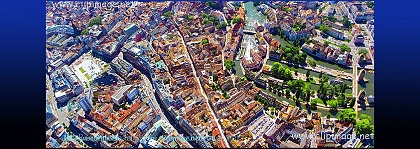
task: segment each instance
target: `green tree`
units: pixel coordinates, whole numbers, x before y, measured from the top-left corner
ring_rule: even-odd
[[[127,109],[126,104],[126,102],[125,102],[121,104],[120,107],[121,108],[125,110]]]
[[[291,70],[287,68],[286,67],[284,74],[284,80],[292,80],[293,79],[293,75]]]
[[[347,106],[347,102],[344,95],[340,95],[339,97],[338,95],[337,102],[338,100],[338,104],[341,108],[342,107],[346,108]]]
[[[361,120],[366,119],[370,122],[372,122],[372,118],[368,115],[364,114],[360,114],[359,117]]]
[[[307,54],[306,53],[303,53],[299,54],[299,62],[300,64],[304,64],[306,62]]]
[[[324,97],[330,97],[327,99],[331,99],[332,98],[334,94],[333,87],[331,85],[327,85],[326,91],[323,91],[327,93],[323,93]]]
[[[232,21],[233,24],[239,23],[241,20],[241,18],[237,16],[235,16]]]
[[[229,99],[229,97],[228,93],[224,90],[222,90],[222,94],[225,99]]]
[[[307,104],[310,100],[311,94],[310,95],[311,91],[312,90],[307,90],[303,91],[305,92],[304,102],[305,100]]]
[[[310,72],[311,71],[307,70],[306,75],[307,78],[309,78],[310,74]]]
[[[287,53],[291,53],[292,51],[293,50],[289,47],[285,47],[287,48],[284,48],[284,52]]]
[[[279,62],[274,62],[274,63],[271,68],[270,71],[271,74],[277,76],[280,65],[281,66]]]
[[[374,126],[370,124],[369,120],[367,119],[363,119],[359,121],[358,121],[355,126],[355,128],[356,134],[360,135],[361,134],[371,134],[374,130]]]
[[[209,21],[214,22],[216,21],[216,18],[212,15],[211,15],[208,17]]]
[[[343,83],[339,85],[339,92],[341,95],[342,93],[345,98],[344,94],[345,92],[345,91],[349,86],[350,85],[346,84]]]
[[[345,42],[349,43],[350,41],[350,39],[344,39]]]
[[[214,54],[218,53],[217,52],[217,50],[213,49],[212,52]]]
[[[223,29],[227,27],[227,23],[225,22],[221,22],[223,23],[220,23],[221,28],[223,28]]]
[[[302,88],[305,93],[309,93],[310,95],[311,88],[311,84],[308,82],[303,82],[303,84]]]
[[[369,1],[364,3],[366,4],[369,8],[375,9],[374,8],[374,1]]]
[[[346,121],[354,124],[356,121],[356,112],[352,109],[346,109],[339,111],[337,115],[337,118],[340,120]]]
[[[361,55],[366,56],[366,53],[367,55],[369,51],[364,48],[360,48],[358,51],[358,54]]]
[[[333,16],[329,16],[325,18],[333,23],[337,22],[337,18],[336,18]]]
[[[317,102],[314,100],[312,100],[310,101],[311,109],[316,109],[317,106]]]
[[[224,63],[224,67],[225,65],[226,69],[231,70],[236,66],[235,62],[232,60],[226,60]]]
[[[82,31],[81,34],[82,35],[87,35],[88,34],[88,30],[86,29]]]
[[[335,110],[337,109],[338,105],[338,104],[337,100],[328,100],[327,103],[328,106],[329,104],[330,109]]]
[[[204,45],[208,44],[209,42],[210,41],[206,38],[205,38],[201,40],[201,44]]]
[[[327,46],[332,43],[326,40],[325,40],[323,41],[325,46]]]
[[[278,69],[278,71],[276,75],[274,76],[277,78],[285,78],[285,72],[286,68],[284,68],[281,64]]]
[[[322,75],[321,79],[320,77],[321,81],[321,82],[325,83],[328,82],[329,78],[327,75]]]
[[[289,97],[290,95],[291,90],[290,90],[288,87],[285,91],[286,96]]]
[[[166,12],[162,15],[168,18],[172,16],[173,16],[174,13],[170,11],[168,11]]]
[[[187,19],[189,20],[193,20],[194,18],[194,16],[190,15],[188,15]]]
[[[298,63],[300,58],[300,55],[294,55],[292,59],[292,60],[294,63]]]
[[[220,25],[216,25],[216,27],[215,28],[219,30],[221,27]]]
[[[102,23],[102,17],[101,16],[97,16],[97,17],[92,18],[89,22],[87,26],[90,27],[96,25],[101,25]]]
[[[205,2],[206,5],[209,6],[214,9],[218,9],[217,3],[215,2]]]
[[[316,62],[313,60],[311,59],[308,61],[309,65],[310,65],[314,67],[316,67]]]
[[[203,19],[203,24],[208,24],[209,22],[210,21],[206,18]]]
[[[356,99],[355,97],[352,97],[350,101],[349,107],[353,107],[355,105]]]
[[[348,28],[350,28],[351,24],[352,25],[350,21],[349,22],[349,18],[345,16],[343,19],[343,21],[342,21],[344,26]]]
[[[342,52],[350,52],[351,51],[350,47],[346,46],[348,45],[342,44],[339,46]]]
[[[330,29],[326,26],[322,24],[320,25],[319,26],[319,30],[323,32],[323,33],[327,33],[329,30]]]
[[[212,73],[214,74],[212,75],[213,77],[213,82],[218,82],[218,78],[217,74]]]

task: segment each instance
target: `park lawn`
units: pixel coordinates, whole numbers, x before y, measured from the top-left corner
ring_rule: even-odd
[[[89,81],[91,79],[88,74],[84,74],[84,75]]]
[[[81,67],[78,69],[83,73],[87,72]]]
[[[324,103],[321,99],[317,98],[311,100],[315,100],[315,102],[320,104],[324,105]]]

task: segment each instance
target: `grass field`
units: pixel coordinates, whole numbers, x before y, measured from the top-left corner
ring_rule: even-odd
[[[91,79],[88,74],[84,74],[84,75],[89,81]]]
[[[83,73],[87,72],[81,67],[78,69]]]

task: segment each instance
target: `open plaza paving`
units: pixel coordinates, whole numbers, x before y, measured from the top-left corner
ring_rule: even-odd
[[[101,74],[102,71],[104,67],[105,66],[100,64],[99,60],[97,60],[91,56],[87,54],[85,54],[77,60],[71,66],[76,75],[79,79],[85,86],[89,86],[91,81],[92,81]]]
[[[263,136],[264,133],[271,129],[272,126],[274,125],[275,119],[270,118],[268,115],[264,114],[258,117],[249,124],[248,126],[251,131],[253,135],[253,139],[257,139]]]

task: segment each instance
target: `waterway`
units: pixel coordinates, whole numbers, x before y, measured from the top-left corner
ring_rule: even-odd
[[[243,71],[242,70],[241,65],[239,60],[235,60],[235,71],[237,72],[234,74],[240,77],[243,77],[244,75]]]
[[[342,71],[349,73],[352,73],[353,72],[352,68],[343,68],[343,67],[336,64],[333,64],[329,62],[323,61],[317,58],[311,57],[313,56],[308,55],[307,60],[314,60],[316,63],[318,65],[329,68]]]
[[[254,26],[257,20],[261,25],[268,21],[265,16],[256,10],[254,6],[253,7],[253,2],[248,2],[244,4],[246,12],[246,23],[250,22],[252,21]],[[365,90],[367,96],[374,95],[374,75],[370,73],[366,73],[365,78],[369,79],[369,83],[361,85],[359,83],[358,90]],[[336,64],[334,64],[314,58],[308,55],[308,60],[313,59],[318,65],[333,69],[344,71],[352,74],[352,69],[344,68]],[[279,96],[266,90],[262,89],[264,91],[276,97],[278,100],[287,102],[292,105],[296,105],[295,102]],[[305,69],[289,66],[286,64],[281,63],[282,66],[298,72],[306,74],[307,70]],[[235,68],[237,76],[244,76],[240,65],[240,61],[235,61],[236,65]],[[373,118],[374,114],[374,108],[359,111],[359,113],[367,114]],[[274,38],[281,43],[282,46],[286,46],[289,43],[276,34]],[[313,110],[313,112],[320,112],[324,116],[325,116],[331,113],[326,110],[321,110]],[[320,73],[314,71],[310,71],[311,76],[319,77]],[[352,85],[352,81],[342,79],[343,83],[347,84],[351,86]],[[317,90],[319,87],[319,85],[312,84],[311,89]],[[269,59],[266,64],[271,65],[275,62]],[[346,93],[350,93],[353,91],[347,88]],[[336,78],[329,76],[329,81]],[[262,76],[268,78],[269,76],[265,74]],[[332,118],[337,116],[331,115]],[[253,27],[249,30],[254,30]],[[245,29],[249,29],[246,26]],[[306,109],[305,107],[302,108]]]
[[[370,95],[374,96],[374,74],[372,73],[367,72],[366,71],[365,78],[369,80],[369,82],[365,84],[359,84],[358,89],[359,91],[363,89],[365,91],[366,95],[365,97],[368,97]],[[359,111],[359,115],[362,114],[366,114],[372,117],[372,125],[374,122],[374,108],[372,107],[373,108],[368,108],[365,110],[361,110]],[[360,71],[359,72],[360,74]]]
[[[252,2],[246,2],[244,5],[246,13],[245,16],[245,30],[255,31],[255,25],[257,21],[262,26],[267,20],[264,15],[257,11],[254,6]],[[258,51],[258,44],[255,35],[244,34],[241,47],[245,47],[244,48],[240,48],[240,52],[239,50],[238,55],[241,59],[243,57],[242,56],[248,59],[250,58],[250,50]],[[244,74],[241,68],[240,59],[239,60],[235,60],[235,67],[236,75],[241,77],[245,75]],[[249,48],[245,48],[249,46],[251,47]]]
[[[359,89],[361,89],[365,90],[366,96],[373,95],[374,95],[374,74],[372,73],[368,73],[370,72],[366,71],[365,78],[369,80],[369,82],[365,84],[359,84]],[[359,72],[360,74],[360,71]]]
[[[258,21],[259,24],[262,25],[266,22],[268,21],[264,15],[257,11],[253,4],[255,4],[252,2],[246,2],[244,5],[246,13],[245,16],[247,25],[249,23],[250,23],[254,26],[251,26],[252,30],[255,30],[253,29],[255,25],[255,21]],[[245,29],[248,29],[246,26]],[[250,28],[249,30],[251,30]]]

